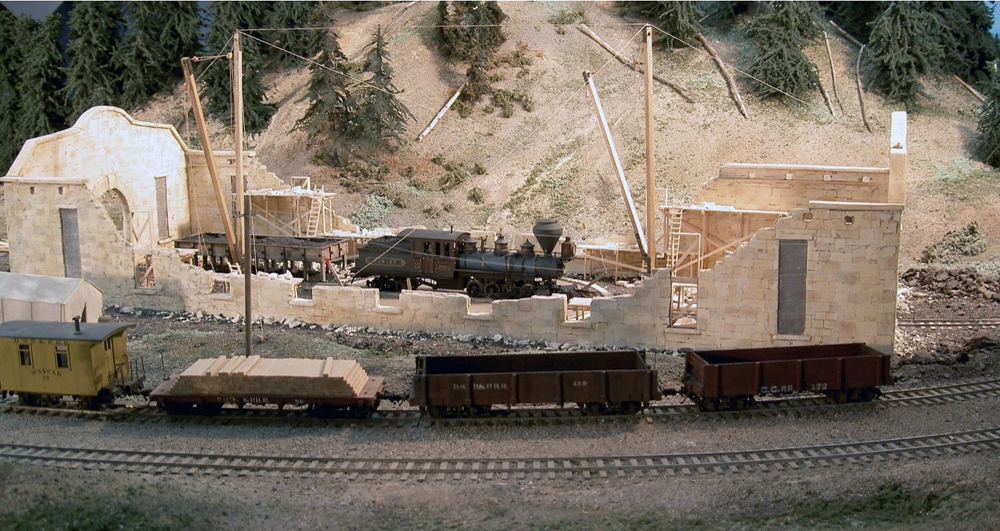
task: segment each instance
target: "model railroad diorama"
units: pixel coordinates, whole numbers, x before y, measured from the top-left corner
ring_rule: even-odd
[[[657,372],[648,366],[642,351],[607,351],[455,356],[417,356],[408,402],[430,417],[485,416],[494,408],[527,405],[576,405],[586,414],[636,414],[667,394],[683,394],[705,410],[741,409],[753,406],[757,396],[779,396],[805,392],[822,394],[837,402],[871,401],[880,395],[880,386],[891,384],[890,357],[862,344],[829,345],[687,352],[684,374],[678,389],[660,389]],[[56,404],[69,395],[84,407],[95,408],[110,404],[117,395],[146,394],[169,414],[217,414],[228,404],[241,409],[265,406],[302,407],[317,415],[365,418],[378,409],[385,392],[385,378],[369,375],[355,360],[276,358],[242,356],[202,359],[157,385],[151,392],[144,388],[142,364],[128,358],[123,333],[130,325],[103,323],[48,323],[12,321],[0,325],[0,386],[7,394],[16,394],[24,405]]]

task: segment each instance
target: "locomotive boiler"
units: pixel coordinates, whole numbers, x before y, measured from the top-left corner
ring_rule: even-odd
[[[534,244],[527,240],[515,251],[509,250],[509,242],[500,234],[491,250],[465,232],[407,229],[394,236],[387,236],[372,240],[358,249],[359,255],[352,272],[356,278],[371,277],[367,286],[386,291],[398,291],[407,287],[414,289],[421,285],[428,285],[434,288],[465,290],[471,297],[529,297],[539,292],[552,293],[560,291],[555,282],[563,275],[566,262],[572,260],[576,253],[576,246],[568,237],[563,240],[558,255],[554,252],[563,232],[561,225],[553,219],[544,219],[535,224],[533,233],[541,248],[541,254],[536,252]]]

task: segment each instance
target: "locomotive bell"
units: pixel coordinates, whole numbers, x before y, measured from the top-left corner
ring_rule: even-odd
[[[551,218],[547,218],[538,221],[534,226],[532,231],[542,249],[546,255],[551,255],[563,232],[563,229],[557,220]]]

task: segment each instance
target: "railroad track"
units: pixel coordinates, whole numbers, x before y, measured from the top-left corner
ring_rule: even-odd
[[[967,329],[971,330],[978,329],[1000,328],[1000,318],[985,318],[983,319],[901,319],[897,321],[897,326],[903,328],[934,329]]]
[[[519,408],[508,411],[499,409],[495,415],[481,418],[466,418],[434,419],[422,416],[415,409],[379,410],[369,419],[324,419],[311,416],[301,409],[278,410],[249,408],[243,412],[226,407],[218,416],[171,417],[151,406],[139,405],[96,411],[62,408],[31,407],[14,404],[0,404],[0,410],[9,414],[30,415],[141,423],[187,423],[199,425],[246,425],[312,427],[358,426],[363,427],[412,427],[417,425],[462,426],[505,424],[560,424],[605,421],[632,422],[660,422],[690,420],[725,420],[739,418],[798,416],[826,411],[839,411],[854,407],[929,406],[1000,396],[1000,379],[986,379],[929,387],[886,390],[876,402],[840,405],[822,398],[803,397],[763,400],[755,408],[739,411],[702,412],[692,403],[653,405],[641,414],[632,416],[611,415],[587,417],[575,408]]]
[[[766,472],[873,463],[882,461],[955,456],[1000,450],[1000,427],[980,430],[850,443],[756,450],[642,455],[542,457],[531,458],[365,458],[166,452],[0,444],[0,460],[48,466],[155,474],[267,475],[299,478],[330,477],[334,479],[417,481],[584,479],[634,476],[715,475]]]

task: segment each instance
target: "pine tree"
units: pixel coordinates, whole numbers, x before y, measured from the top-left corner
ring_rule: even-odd
[[[71,12],[69,24],[70,38],[68,49],[69,61],[68,78],[66,88],[71,107],[71,122],[94,105],[121,105],[121,70],[112,60],[122,41],[123,14],[121,4],[117,2],[79,2]]]
[[[395,95],[403,92],[392,84],[392,71],[389,61],[389,57],[381,30],[379,25],[374,40],[365,58],[365,72],[372,75],[367,83],[360,85],[355,92],[358,112],[356,122],[348,133],[353,137],[365,139],[380,148],[383,142],[391,138],[399,144],[406,143],[403,137],[406,122],[414,117]]]
[[[986,98],[981,108],[978,126],[979,135],[976,140],[974,148],[974,154],[980,160],[996,168],[1000,168],[1000,75],[996,61],[987,66],[991,77],[984,94]]]
[[[701,30],[698,21],[702,15],[697,2],[683,1],[658,1],[638,4],[640,13],[653,20],[657,26],[670,35],[658,35],[657,41],[673,48],[681,48],[696,42],[698,34]]]
[[[869,41],[872,21],[884,12],[886,6],[884,2],[868,1],[835,1],[826,4],[825,11],[840,27],[863,43]]]
[[[244,122],[247,131],[252,135],[263,132],[275,111],[274,105],[264,103],[266,92],[263,82],[263,63],[259,44],[250,37],[243,37],[243,88]],[[261,28],[267,14],[265,2],[212,2],[213,21],[207,37],[207,47],[213,54],[224,54],[230,52],[231,40],[236,29]],[[220,60],[206,74],[204,95],[207,99],[206,111],[226,123],[232,123],[232,87],[229,64]]]
[[[502,27],[503,22],[508,18],[496,1],[479,2],[454,2],[449,5],[445,2],[440,2],[438,10],[441,26],[442,52],[447,56],[462,60],[473,60],[481,49],[492,57],[499,48],[506,40]]]
[[[116,64],[122,71],[123,104],[128,107],[139,106],[155,93],[171,87],[182,75],[180,58],[195,55],[199,48],[201,19],[196,2],[128,2],[126,6],[129,22],[123,45],[115,56]]]
[[[18,87],[20,98],[16,132],[17,136],[16,143],[19,147],[25,140],[54,132],[65,125],[65,115],[66,103],[63,97],[66,80],[63,68],[63,56],[59,39],[61,27],[59,14],[48,15],[40,25],[27,17],[18,21],[18,40],[22,49],[21,54],[23,61],[20,67],[20,77]]]
[[[941,63],[946,71],[956,75],[968,82],[984,88],[989,84],[991,76],[987,69],[989,63],[1000,56],[1000,42],[992,32],[994,17],[991,8],[982,2],[928,2],[925,10],[933,15],[935,24],[934,31],[944,56]]]
[[[22,62],[22,57],[19,48],[16,44],[17,20],[9,11],[3,10],[0,14],[0,131],[6,132],[0,136],[0,171],[5,174],[21,146],[16,137],[16,121],[20,97],[18,90],[18,71]]]
[[[871,60],[875,68],[873,85],[884,93],[888,99],[903,103],[909,107],[913,104],[918,93],[920,76],[934,73],[941,59],[941,51],[932,33],[933,23],[932,15],[922,10],[923,6],[916,2],[891,2],[882,14],[873,22],[869,45],[872,51]]]
[[[752,75],[767,84],[757,85],[757,92],[764,97],[784,97],[788,94],[801,95],[817,87],[819,83],[817,68],[802,51],[810,39],[821,34],[811,5],[804,2],[772,2],[769,9],[755,19],[750,27],[749,32],[756,45],[756,51],[751,68]]]
[[[318,8],[318,2],[279,1],[274,3],[274,8],[267,16],[265,26],[277,30],[285,30],[291,28],[301,28],[312,25],[313,14]],[[305,31],[270,31],[265,34],[264,38],[277,46],[301,56],[311,58],[322,49],[323,40],[315,38],[319,32]],[[300,65],[300,60],[275,48],[269,48],[267,55],[280,64]]]
[[[322,135],[334,135],[345,132],[350,129],[349,124],[351,115],[347,106],[351,98],[347,87],[350,80],[347,68],[347,60],[338,43],[338,35],[332,29],[316,33],[322,34],[321,56],[309,67],[311,73],[307,93],[311,104],[303,117],[295,125],[306,129],[311,137]],[[320,6],[315,10],[311,25],[315,27],[331,28],[335,22],[326,6]]]

